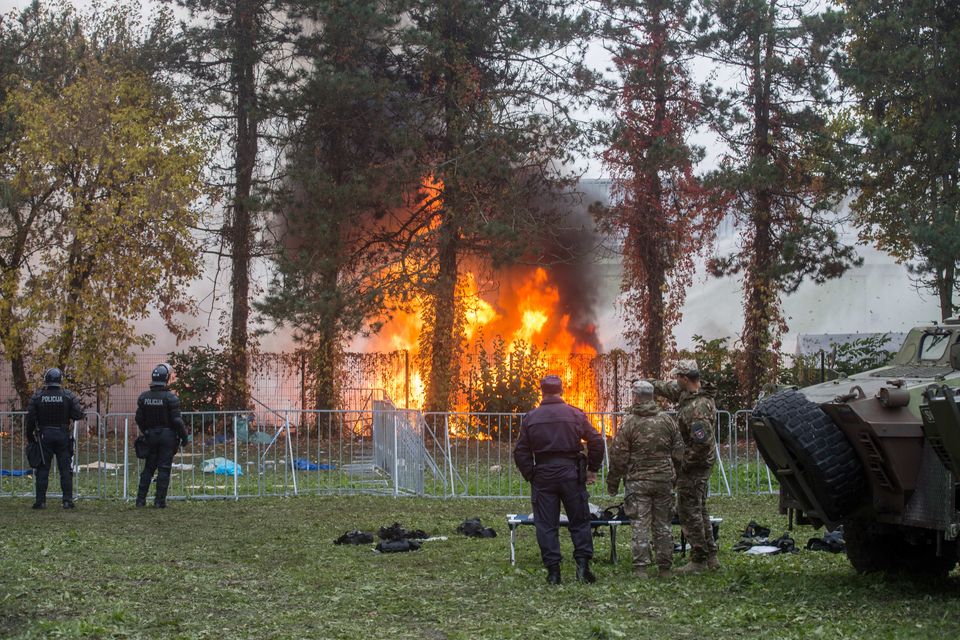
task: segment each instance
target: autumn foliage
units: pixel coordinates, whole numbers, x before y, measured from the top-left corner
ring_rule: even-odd
[[[699,119],[700,107],[684,55],[684,45],[677,37],[686,18],[690,3],[652,0],[636,3],[606,2],[609,13],[608,32],[615,44],[613,58],[621,82],[615,99],[617,119],[610,132],[611,144],[603,156],[612,176],[612,207],[604,216],[604,222],[623,235],[624,278],[622,282],[623,312],[628,324],[626,336],[639,353],[643,374],[660,378],[665,360],[671,356],[675,345],[671,329],[677,324],[694,269],[694,256],[704,248],[718,219],[718,206],[693,171],[703,152],[687,143],[688,137]]]

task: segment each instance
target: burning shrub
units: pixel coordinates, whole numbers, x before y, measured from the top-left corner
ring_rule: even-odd
[[[541,397],[539,383],[545,371],[543,351],[519,339],[508,346],[503,338],[498,336],[493,342],[492,351],[487,352],[482,340],[478,342],[476,367],[477,377],[471,376],[465,391],[471,413],[524,413],[537,406]],[[491,421],[486,429],[490,437],[500,439],[507,435],[500,426],[501,421]],[[515,431],[514,438],[519,434],[519,421],[511,421],[509,429]]]

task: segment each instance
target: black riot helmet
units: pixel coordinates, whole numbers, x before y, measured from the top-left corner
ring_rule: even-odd
[[[47,370],[44,375],[44,384],[49,387],[62,387],[63,383],[63,372],[58,368],[54,367]]]
[[[164,362],[154,367],[151,374],[151,387],[158,386],[165,386],[168,384],[171,372],[170,366]]]

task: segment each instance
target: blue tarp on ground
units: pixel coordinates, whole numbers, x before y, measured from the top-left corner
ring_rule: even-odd
[[[308,459],[296,459],[294,462],[295,469],[305,471],[335,470],[336,466],[332,464],[318,464],[310,462]]]
[[[232,476],[236,474],[238,476],[243,476],[243,470],[234,461],[221,457],[208,459],[203,461],[202,469],[204,473],[212,473],[216,475],[227,475]]]
[[[0,476],[17,477],[32,475],[33,469],[17,470],[0,469]]]

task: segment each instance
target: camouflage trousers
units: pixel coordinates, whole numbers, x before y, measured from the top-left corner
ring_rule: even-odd
[[[644,568],[652,563],[650,541],[652,537],[657,566],[664,571],[671,568],[674,547],[670,527],[674,500],[672,482],[667,480],[661,481],[650,480],[648,481],[626,481],[625,486],[624,512],[631,520],[632,536],[631,546],[634,568]]]
[[[712,527],[706,505],[709,479],[712,468],[686,470],[681,473],[677,483],[678,513],[684,535],[691,548],[691,561],[704,563],[708,557],[717,554],[717,545],[712,534]]]

